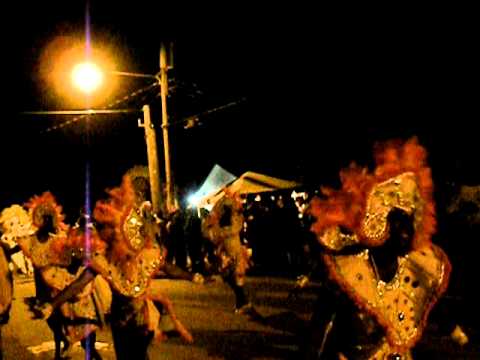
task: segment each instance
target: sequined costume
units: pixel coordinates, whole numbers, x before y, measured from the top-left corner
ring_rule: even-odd
[[[89,269],[75,282],[53,300],[52,304],[55,308],[79,292],[82,286],[98,274],[108,281],[112,290],[111,319],[111,327],[117,359],[147,359],[147,349],[154,335],[158,335],[158,329],[160,314],[153,302],[159,302],[165,307],[180,334],[190,342],[192,337],[175,316],[170,300],[150,284],[153,277],[165,264],[165,251],[155,239],[158,234],[159,228],[157,219],[151,208],[151,204],[147,201],[148,187],[148,174],[135,169],[124,176],[121,186],[109,191],[109,198],[104,201],[98,201],[94,211],[94,218],[97,223],[99,236],[106,246],[104,250],[96,249],[89,258]]]
[[[2,247],[0,247],[0,326],[8,322],[10,306],[11,306],[13,290],[12,276],[8,267],[8,262],[7,257]]]
[[[4,248],[5,252],[11,255],[9,259],[13,266],[10,270],[14,271],[15,270],[25,275],[29,276],[33,276],[33,266],[30,261],[19,248],[16,239],[22,231],[22,227],[29,221],[28,215],[20,205],[14,205],[3,210],[0,216],[0,223],[2,235],[0,239],[0,243]],[[22,211],[27,221],[21,218]]]
[[[208,216],[202,221],[202,232],[204,237],[208,239],[214,244],[219,266],[219,271],[234,291],[236,296],[236,303],[237,310],[248,304],[248,302],[242,288],[244,286],[246,273],[250,265],[250,255],[246,246],[241,243],[240,234],[243,226],[244,220],[241,201],[233,194],[226,194],[223,198],[218,201],[212,209]]]
[[[324,303],[319,305],[321,311],[335,315],[317,315],[318,325],[325,329],[321,351],[332,356],[342,356],[349,359],[411,359],[411,350],[422,336],[430,310],[447,287],[450,273],[450,263],[444,252],[430,241],[435,229],[435,212],[432,193],[433,189],[430,170],[426,164],[426,152],[414,138],[404,143],[390,141],[377,149],[375,171],[371,173],[364,169],[353,166],[341,172],[342,190],[322,189],[324,197],[312,200],[310,212],[316,219],[312,229],[325,251],[322,255],[331,290],[329,294],[324,293]],[[399,245],[406,237],[400,232],[411,227],[408,245]],[[379,260],[393,252],[390,260],[381,264]],[[394,216],[403,221],[397,232]],[[334,328],[347,323],[348,329]]]
[[[36,299],[41,302],[49,300],[74,280],[77,274],[71,269],[72,261],[72,254],[67,237],[68,227],[64,222],[64,216],[52,193],[46,192],[39,196],[33,196],[25,206],[28,212],[22,206],[14,205],[4,210],[2,214],[2,221],[10,225],[8,231],[4,233],[8,240],[16,242],[25,255],[30,259],[35,270],[35,277]],[[65,345],[64,350],[68,348],[69,344],[86,339],[97,329],[97,315],[91,294],[92,288],[90,287],[85,289],[84,293],[74,301],[62,305],[47,321],[54,334],[55,344],[55,357],[60,358],[60,342],[64,341]]]
[[[2,351],[2,326],[6,324],[9,320],[9,316],[13,295],[13,279],[8,264],[8,254],[6,254],[2,246],[0,246],[0,360],[3,358]],[[0,225],[2,232],[5,230],[3,220],[0,216]]]
[[[25,210],[20,205],[15,205],[5,209],[0,213],[0,224],[1,242],[8,245],[4,247],[0,246],[0,325],[5,323],[8,321],[10,305],[11,305],[13,289],[12,280],[12,275],[9,269],[8,263],[10,252],[16,251],[9,244],[16,243],[17,237],[27,236],[34,233],[29,224],[29,217]]]
[[[81,272],[82,259],[74,257],[75,252],[71,245],[73,241],[69,239],[75,229],[70,229],[64,222],[64,217],[61,207],[51,193],[46,192],[39,196],[32,197],[26,205],[35,231],[34,236],[19,239],[19,245],[30,257],[36,273],[35,282],[38,300],[43,302],[51,299],[77,278]],[[81,341],[83,346],[93,359],[101,359],[100,355],[95,351],[95,331],[100,327],[93,295],[94,285],[87,285],[75,299],[62,305],[47,321],[53,332],[56,343],[64,338],[65,344],[63,351],[69,351],[75,342]],[[56,357],[60,356],[58,352],[57,344],[56,349]]]
[[[16,246],[12,248],[11,243],[16,244],[16,240],[17,236],[25,236],[33,233],[32,229],[24,224],[29,224],[29,217],[25,210],[20,205],[15,205],[2,211],[0,215],[0,231],[1,235],[0,258],[0,359],[2,359],[2,350],[1,327],[8,322],[11,308],[13,293],[13,278],[9,268],[9,261],[11,256],[16,250]]]

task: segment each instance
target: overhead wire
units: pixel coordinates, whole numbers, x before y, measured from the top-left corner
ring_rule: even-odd
[[[154,82],[144,87],[134,91],[126,95],[115,100],[98,110],[91,110],[91,114],[87,109],[87,113],[76,116],[71,119],[49,127],[41,131],[40,134],[45,134],[71,126],[87,118],[92,114],[98,113],[102,111],[112,109],[119,105],[130,101],[141,96],[142,101],[148,97],[148,92],[160,86],[158,82]],[[200,117],[204,117],[240,104],[246,101],[245,97],[235,100],[225,104],[181,118],[166,125],[161,125],[162,128],[183,125],[185,129],[189,129],[199,124],[200,124]],[[186,87],[193,88],[193,96],[203,95],[204,93],[199,89],[197,85],[193,83],[186,85],[186,83],[176,81],[175,85],[169,86],[169,90],[179,87],[186,88]],[[57,112],[49,111],[44,114],[52,114],[63,115],[61,111]],[[71,113],[65,110],[64,115],[74,114],[74,110]],[[135,112],[132,110],[126,109],[123,112]],[[123,110],[117,110],[114,112],[121,112]],[[43,112],[31,112],[39,114]]]
[[[159,86],[158,82],[150,84],[147,86],[134,91],[133,92],[115,100],[107,105],[101,108],[101,110],[106,110],[111,109],[121,104],[129,101]],[[76,116],[71,119],[47,128],[47,129],[41,131],[40,134],[44,134],[70,126],[84,119],[88,118],[89,114],[82,115]]]

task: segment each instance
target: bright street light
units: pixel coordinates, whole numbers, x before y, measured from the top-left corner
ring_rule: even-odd
[[[95,64],[91,62],[86,62],[75,65],[72,71],[71,76],[73,83],[78,89],[86,94],[90,94],[96,90],[102,85],[104,76],[102,70]]]
[[[168,92],[168,77],[167,70],[172,68],[167,62],[167,56],[165,44],[161,45],[159,61],[160,68],[158,74],[144,74],[132,72],[118,71],[107,51],[90,46],[87,53],[84,44],[65,49],[62,43],[51,45],[42,63],[47,80],[52,82],[58,95],[65,98],[69,105],[77,107],[80,103],[91,109],[104,101],[112,94],[119,76],[150,79],[155,80],[160,89],[162,116],[161,131],[162,129],[165,161],[165,179],[166,201],[161,204],[160,175],[158,160],[156,134],[155,127],[151,120],[149,105],[144,105],[142,109],[143,115],[143,123],[139,122],[139,126],[144,128],[150,177],[153,207],[156,212],[162,211],[171,211],[174,207],[173,185],[171,179],[168,128],[167,100]],[[120,112],[112,109],[104,110],[87,110],[81,114],[102,114]],[[53,114],[78,114],[78,111],[61,111],[41,112]],[[56,62],[52,66],[51,55],[61,52]],[[128,108],[120,111],[129,112]]]
[[[79,64],[73,64],[73,69],[70,75],[74,87],[86,94],[91,94],[100,88],[104,79],[106,74],[131,77],[155,79],[158,83],[161,91],[162,109],[162,128],[165,162],[165,176],[166,200],[163,207],[166,212],[170,212],[174,207],[173,185],[171,179],[168,128],[167,102],[168,90],[167,70],[169,66],[165,47],[163,43],[160,50],[160,69],[159,73],[154,75],[115,71],[108,56],[96,57],[100,60],[83,62]],[[157,212],[161,211],[161,197],[156,135],[155,128],[150,118],[150,107],[147,105],[143,105],[144,122],[141,126],[145,128],[145,136],[147,148],[148,165],[150,176],[153,208]],[[68,62],[64,62],[64,65],[71,64],[75,57],[73,51]],[[111,82],[109,77],[108,82]]]

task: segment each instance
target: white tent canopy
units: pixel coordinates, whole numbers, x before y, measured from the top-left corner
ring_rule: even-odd
[[[250,171],[245,173],[235,180],[227,184],[216,191],[200,198],[196,206],[209,209],[222,197],[224,196],[226,190],[239,194],[246,194],[257,193],[280,190],[283,189],[293,189],[301,185],[297,182],[285,180]]]
[[[205,198],[216,193],[227,185],[233,181],[237,179],[237,177],[224,169],[216,163],[212,169],[207,177],[199,189],[189,198],[189,202],[196,205],[198,204]]]

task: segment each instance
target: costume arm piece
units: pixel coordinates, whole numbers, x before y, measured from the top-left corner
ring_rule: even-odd
[[[154,289],[150,286],[147,290],[147,294],[148,298],[155,302],[161,303],[169,315],[176,329],[180,335],[186,342],[191,343],[193,342],[193,337],[190,333],[180,321],[177,317],[174,310],[173,305],[171,301],[166,295],[161,293],[158,289]]]

